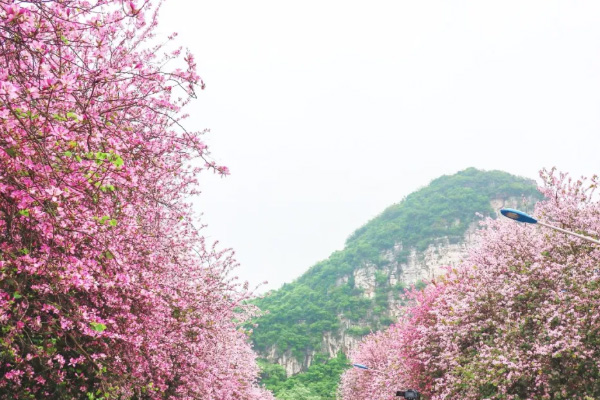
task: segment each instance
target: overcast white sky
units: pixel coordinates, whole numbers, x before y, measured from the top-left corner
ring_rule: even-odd
[[[268,279],[267,290],[293,280],[315,263],[341,248],[348,235],[389,206],[442,174],[451,174],[465,168],[498,169],[535,179],[540,168],[556,166],[575,175],[600,173],[600,1],[507,1],[303,0],[227,0],[197,1],[169,0],[165,4],[159,20],[161,33],[179,32],[178,42],[194,53],[207,88],[187,110],[194,116],[186,123],[192,129],[211,128],[206,138],[215,160],[230,167],[232,174],[223,180],[206,174],[203,179],[203,194],[197,202],[197,211],[202,212],[206,236],[234,249],[241,264],[237,275],[254,285]]]

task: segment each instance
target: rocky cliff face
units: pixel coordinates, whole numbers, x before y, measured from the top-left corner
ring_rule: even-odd
[[[390,249],[383,252],[381,256],[386,262],[379,266],[367,262],[355,268],[352,274],[339,277],[336,285],[343,285],[353,278],[355,287],[361,289],[363,297],[375,299],[378,288],[387,287],[393,287],[400,285],[408,287],[420,281],[427,281],[443,273],[447,266],[457,266],[468,254],[469,249],[477,244],[477,226],[474,222],[469,228],[462,239],[456,243],[451,243],[447,236],[438,238],[424,251],[419,251],[415,248],[409,248],[407,257],[402,243],[397,243]],[[368,322],[351,321],[339,315],[339,329],[332,332],[325,332],[322,337],[320,349],[312,350],[305,353],[303,360],[299,360],[288,351],[280,354],[275,347],[271,347],[263,356],[271,362],[282,365],[285,369],[288,376],[296,374],[305,370],[310,366],[317,353],[327,354],[332,358],[340,351],[347,353],[357,345],[361,337],[349,332],[349,328],[361,328],[365,330],[370,326]],[[397,318],[399,310],[399,300],[388,292],[387,307],[380,317]],[[491,200],[491,206],[495,210],[505,207],[511,207],[515,208],[522,204],[521,199],[513,198]]]

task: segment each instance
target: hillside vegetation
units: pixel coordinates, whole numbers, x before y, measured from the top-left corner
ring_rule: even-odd
[[[339,352],[336,357],[329,359],[322,355],[317,356],[313,364],[304,372],[287,378],[286,373],[283,367],[277,364],[271,364],[263,360],[258,362],[262,370],[261,379],[262,384],[269,388],[277,398],[287,400],[317,400],[334,399],[336,395],[339,379],[341,375],[350,365],[349,361],[344,353]]]
[[[333,253],[328,259],[317,263],[298,279],[256,300],[256,304],[267,313],[254,321],[256,325],[251,336],[256,350],[265,358],[268,352],[280,355],[286,352],[301,362],[309,352],[320,352],[324,332],[338,332],[343,328],[348,333],[360,337],[372,331],[380,330],[394,322],[388,311],[390,297],[397,299],[405,288],[403,284],[390,285],[385,273],[376,273],[377,287],[373,299],[363,296],[363,290],[355,286],[353,271],[368,263],[379,267],[390,261],[383,258],[383,253],[399,244],[403,245],[396,261],[401,263],[405,261],[411,249],[424,250],[441,237],[447,237],[452,244],[462,241],[466,231],[481,215],[494,217],[496,213],[489,204],[495,199],[522,198],[541,198],[533,181],[518,177],[499,171],[483,171],[470,168],[450,176],[443,176],[434,180],[427,186],[409,195],[400,202],[389,207],[376,217],[358,229],[348,238],[344,249]],[[265,381],[268,387],[281,386],[281,381],[276,385],[272,379]],[[350,324],[349,328],[342,326],[344,321]]]
[[[463,399],[467,400],[546,399],[563,400],[572,399],[591,400],[600,398],[600,369],[598,363],[600,356],[600,278],[598,266],[600,248],[595,244],[544,228],[538,229],[526,224],[513,223],[503,219],[484,221],[477,248],[472,250],[463,263],[423,290],[409,293],[411,300],[403,309],[403,317],[389,329],[368,336],[351,353],[352,362],[364,364],[380,373],[368,373],[355,369],[345,372],[338,396],[344,400],[391,400],[396,388],[415,388],[427,400]],[[534,214],[566,230],[579,232],[597,240],[600,229],[600,203],[595,193],[598,183],[598,177],[574,179],[553,169],[541,173],[546,200],[537,203]]]

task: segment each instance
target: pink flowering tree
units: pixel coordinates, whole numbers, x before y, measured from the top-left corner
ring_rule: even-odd
[[[411,293],[413,302],[406,310],[405,318],[387,331],[369,336],[353,355],[353,361],[371,365],[379,372],[353,370],[344,375],[341,390],[343,398],[392,399],[395,390],[414,388],[420,390],[427,399],[593,399],[600,398],[600,246],[537,226],[519,224],[506,219],[485,221],[480,245],[462,266],[433,282],[421,294]],[[596,237],[600,234],[600,204],[593,194],[598,178],[574,180],[553,170],[541,173],[545,185],[541,189],[547,200],[537,204],[535,215],[562,227]]]
[[[241,399],[272,398],[255,384],[258,372],[251,349],[238,325],[254,312],[243,305],[248,290],[227,277],[236,264],[230,251],[220,251],[204,241],[195,226],[188,199],[197,192],[197,176],[203,169],[226,175],[227,169],[211,163],[200,132],[190,132],[182,127],[183,108],[203,84],[196,73],[193,57],[178,50],[166,53],[153,36],[158,8],[144,1],[98,0],[15,1],[0,0],[0,399],[30,398]]]

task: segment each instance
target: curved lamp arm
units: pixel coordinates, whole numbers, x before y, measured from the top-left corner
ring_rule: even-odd
[[[597,240],[584,235],[578,234],[546,223],[539,221],[533,217],[521,211],[509,208],[504,208],[500,210],[501,214],[510,219],[520,222],[528,223],[533,224],[538,224],[560,232],[577,237],[584,240],[600,245],[600,241]]]

